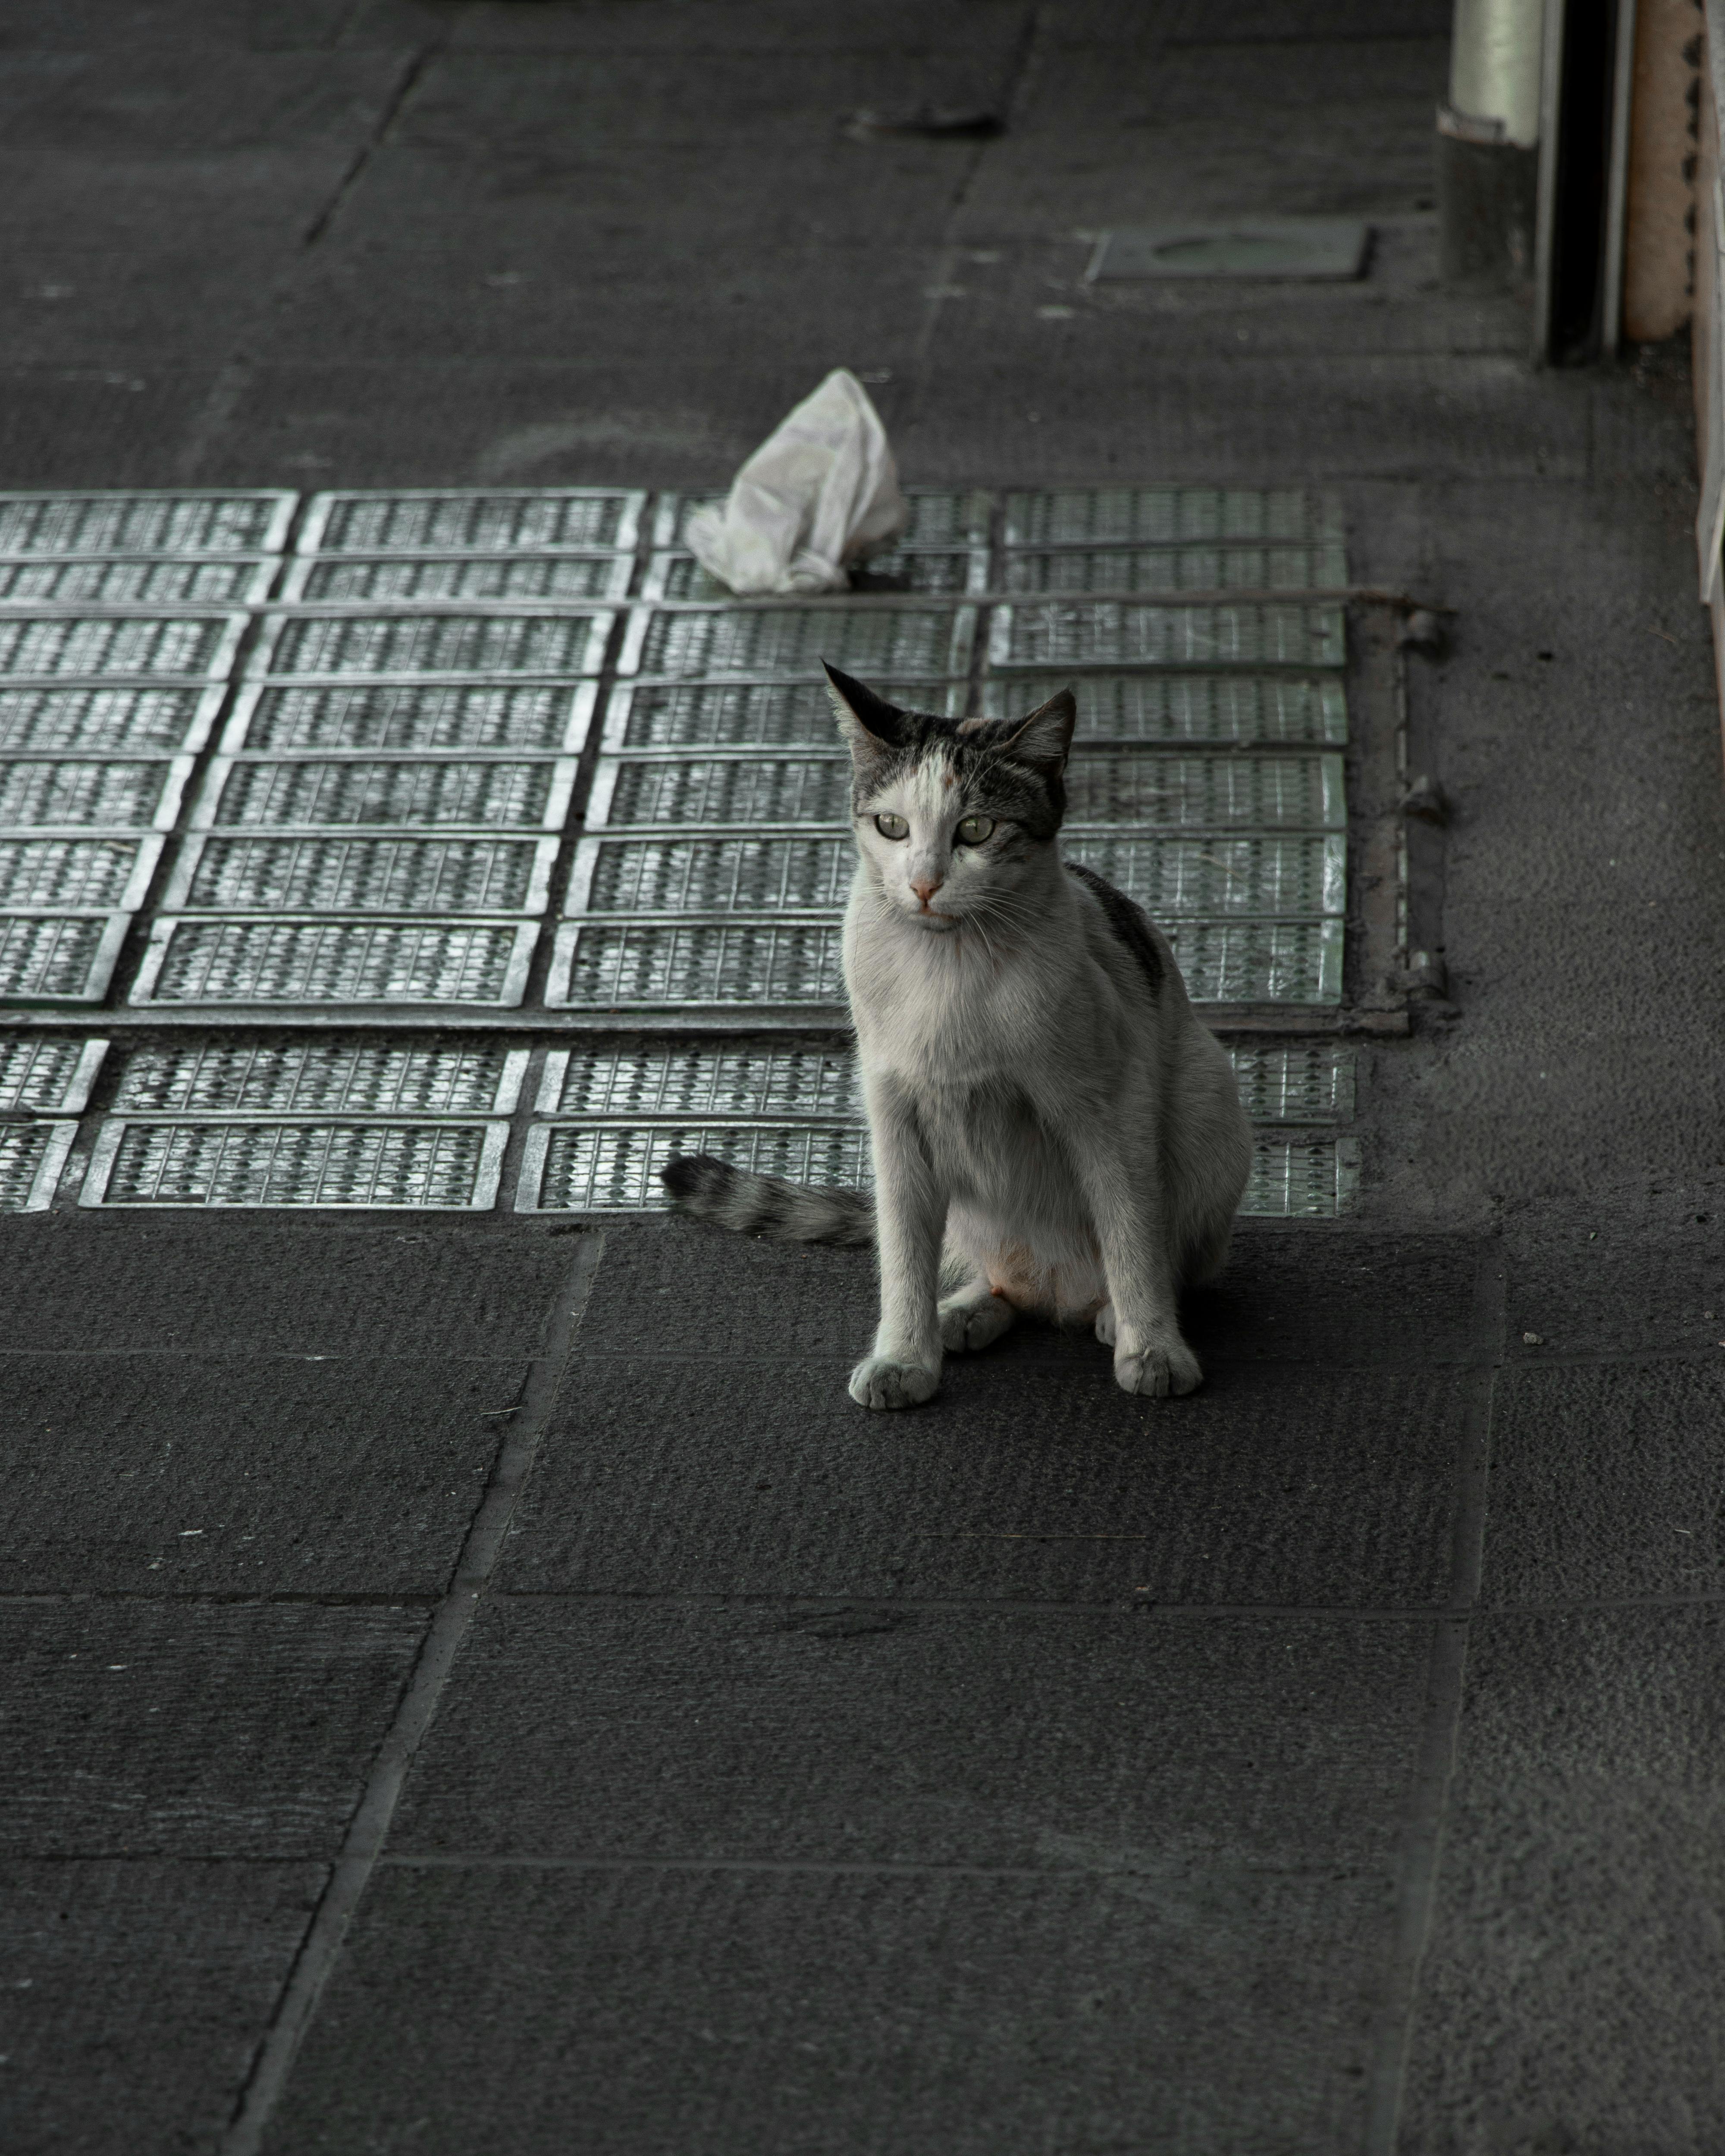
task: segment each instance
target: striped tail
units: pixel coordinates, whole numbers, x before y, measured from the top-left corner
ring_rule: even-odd
[[[681,1214],[739,1232],[796,1242],[867,1246],[875,1240],[874,1208],[866,1194],[851,1188],[809,1185],[738,1168],[709,1155],[674,1157],[660,1169],[660,1178]]]

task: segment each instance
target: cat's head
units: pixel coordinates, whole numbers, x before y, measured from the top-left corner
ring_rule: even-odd
[[[1011,913],[1014,896],[1038,875],[1050,856],[1065,810],[1064,769],[1076,718],[1071,690],[1063,690],[1024,717],[996,721],[978,716],[955,720],[901,709],[829,665],[825,668],[836,716],[852,756],[852,823],[865,867],[887,902],[932,932],[952,932],[967,920]]]

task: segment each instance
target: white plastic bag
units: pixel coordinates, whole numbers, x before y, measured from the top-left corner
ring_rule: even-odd
[[[907,523],[908,513],[884,428],[864,388],[850,370],[833,371],[740,468],[723,508],[697,511],[688,521],[688,544],[703,567],[738,594],[823,591],[847,586],[847,566],[886,544]]]

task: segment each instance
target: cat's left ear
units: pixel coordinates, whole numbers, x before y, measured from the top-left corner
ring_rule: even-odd
[[[1036,767],[1060,771],[1065,764],[1076,722],[1076,699],[1071,690],[1065,688],[1036,709],[1000,744],[1000,752]]]
[[[890,754],[904,742],[906,714],[863,684],[822,660],[834,711],[859,770]]]

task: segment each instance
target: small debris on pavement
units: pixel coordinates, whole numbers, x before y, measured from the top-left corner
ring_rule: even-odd
[[[1538,1346],[1544,1344],[1544,1337],[1532,1332],[1524,1332],[1522,1337],[1523,1343],[1531,1346]]]
[[[1437,782],[1429,776],[1422,775],[1416,778],[1399,803],[1402,814],[1440,826],[1447,823],[1450,813],[1448,800]]]
[[[987,109],[925,105],[905,113],[880,112],[871,110],[857,110],[846,120],[845,131],[851,139],[865,141],[888,136],[916,136],[927,139],[969,141],[993,139],[1004,132],[1005,124],[999,114]]]

